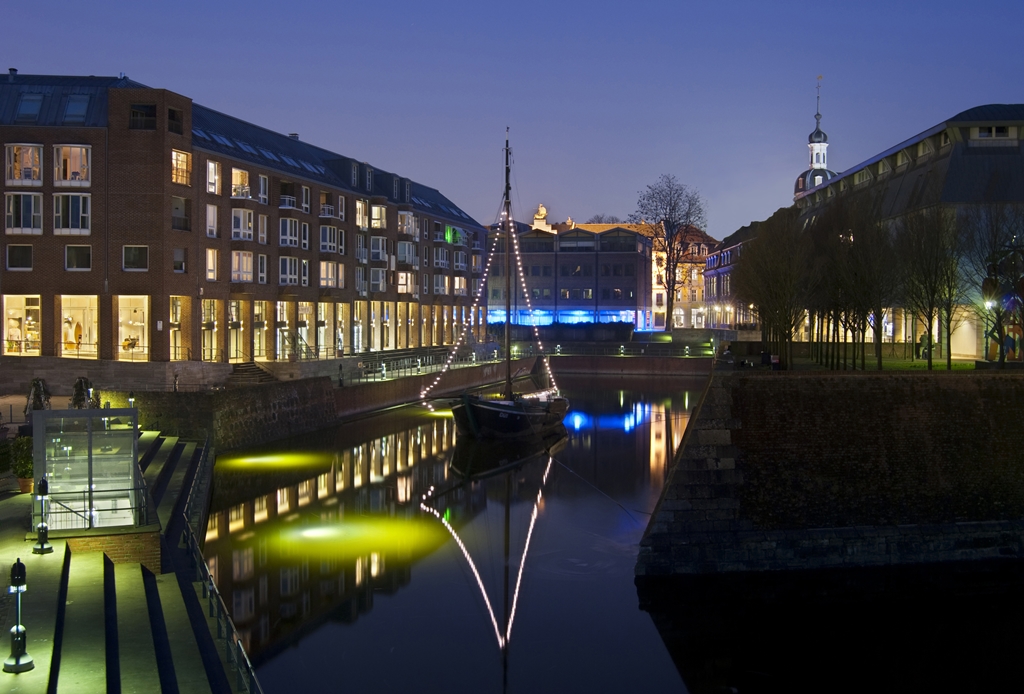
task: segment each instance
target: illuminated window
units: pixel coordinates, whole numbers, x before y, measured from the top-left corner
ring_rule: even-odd
[[[249,176],[248,171],[232,168],[231,197],[236,198],[248,199],[250,197]]]
[[[277,513],[279,514],[287,513],[290,509],[290,501],[287,488],[282,488],[277,490]]]
[[[229,508],[229,532],[235,532],[245,527],[245,504],[239,504]]]
[[[326,288],[336,288],[338,285],[338,263],[330,261],[320,261],[320,275],[319,286]]]
[[[232,251],[231,282],[253,282],[253,253],[246,251]]]
[[[208,542],[212,540],[216,540],[219,536],[219,514],[214,513],[209,516],[205,540]]]
[[[216,281],[218,274],[218,250],[209,248],[206,251],[206,279],[209,281]]]
[[[386,229],[386,207],[381,205],[371,205],[371,228],[378,229]]]
[[[265,495],[257,497],[254,501],[254,522],[258,523],[267,519],[269,514],[268,509],[268,496]]]
[[[356,204],[356,225],[362,230],[366,230],[369,226],[369,218],[368,201],[361,199],[357,199]]]
[[[221,166],[219,162],[211,161],[207,161],[207,192],[213,194],[220,194],[221,172]]]
[[[317,494],[318,498],[325,498],[329,492],[328,484],[329,484],[329,473],[323,473],[318,476],[317,481]]]
[[[54,185],[64,187],[89,186],[91,181],[91,171],[90,167],[91,153],[91,148],[87,146],[56,146],[54,150]]]
[[[172,182],[177,184],[190,185],[191,167],[191,154],[177,150],[172,150]]]

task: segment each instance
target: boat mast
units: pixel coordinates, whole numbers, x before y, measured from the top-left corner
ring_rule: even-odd
[[[505,267],[505,324],[504,343],[506,372],[503,398],[512,400],[514,396],[512,384],[511,359],[511,294],[512,288],[511,275],[512,229],[510,191],[510,162],[509,129],[506,127],[505,164],[505,183],[503,199],[503,214],[505,251],[504,255]]]

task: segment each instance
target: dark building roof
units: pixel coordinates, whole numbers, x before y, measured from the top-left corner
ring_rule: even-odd
[[[798,195],[810,189],[823,184],[838,175],[834,172],[827,169],[816,168],[814,169],[809,169],[801,173],[797,178],[794,185],[794,195]],[[822,181],[815,181],[819,176]]]
[[[192,103],[192,145],[197,148],[218,153],[236,160],[246,161],[296,177],[371,196],[384,196],[397,203],[404,202],[405,182],[410,182],[410,207],[467,226],[481,227],[478,223],[437,190],[405,178],[400,178],[399,200],[394,198],[393,174],[372,166],[201,105]],[[89,127],[107,127],[108,90],[116,88],[151,88],[126,77],[20,75],[13,71],[5,77],[0,74],[0,125],[35,126],[79,125]],[[17,118],[24,95],[41,96],[37,115],[31,120]],[[357,186],[351,186],[351,167],[354,162],[359,168]],[[371,191],[364,189],[367,167],[373,170]],[[76,98],[81,114],[67,106]]]

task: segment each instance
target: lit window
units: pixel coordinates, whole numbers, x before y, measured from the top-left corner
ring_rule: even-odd
[[[126,271],[148,271],[148,246],[126,246],[123,246],[123,269]]]
[[[338,263],[330,261],[320,261],[320,287],[327,288],[335,288],[338,286],[337,281],[338,280],[337,273]]]
[[[80,246],[67,245],[66,250],[65,269],[71,271],[86,271],[91,270],[91,246],[86,245]]]
[[[37,186],[42,186],[41,166],[42,145],[7,145],[5,149],[6,157],[6,185]]]
[[[218,274],[218,249],[207,248],[206,251],[206,279],[209,281],[216,281]]]
[[[90,235],[90,195],[81,195],[59,194],[54,196],[54,235]]]
[[[250,197],[249,176],[248,171],[232,168],[231,196],[234,198],[240,198],[247,199]]]
[[[246,251],[232,251],[231,266],[231,282],[253,282],[253,253]]]
[[[371,227],[375,229],[386,229],[386,206],[374,205],[371,208]]]
[[[172,182],[184,185],[190,185],[191,167],[191,154],[176,150],[172,150]]]
[[[364,230],[369,227],[368,202],[362,199],[358,199],[356,202],[356,224],[360,229]]]
[[[90,168],[91,148],[86,146],[56,146],[54,150],[54,185],[59,186],[88,186],[90,182]]]

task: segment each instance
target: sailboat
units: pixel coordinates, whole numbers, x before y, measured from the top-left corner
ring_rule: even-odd
[[[514,389],[511,359],[511,324],[512,264],[511,259],[514,232],[511,210],[511,186],[510,182],[511,152],[506,130],[505,157],[505,179],[501,223],[501,229],[505,242],[504,263],[505,293],[505,320],[503,342],[505,369],[504,385],[500,395],[492,396],[465,392],[451,407],[459,436],[475,438],[517,438],[542,436],[546,431],[561,425],[569,406],[568,400],[552,389],[531,393],[516,393]]]

